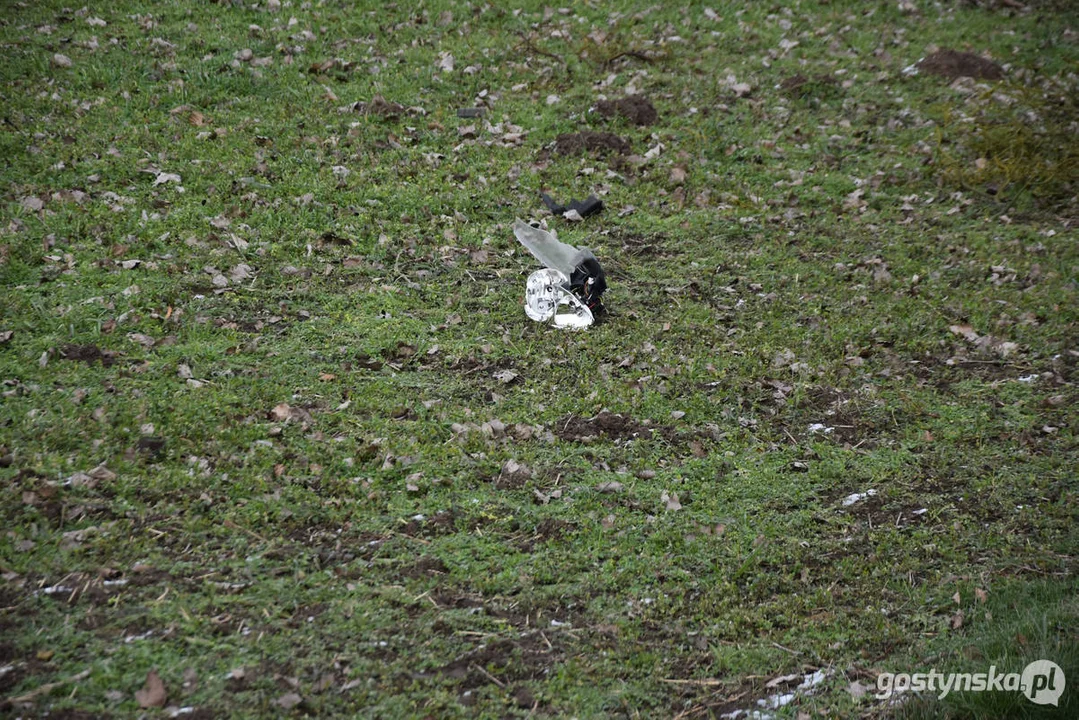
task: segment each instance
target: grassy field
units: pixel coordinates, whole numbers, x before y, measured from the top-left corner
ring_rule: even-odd
[[[5,3],[0,18],[0,214],[0,713],[46,718],[323,716],[364,717],[1075,717],[1079,710],[1076,433],[1079,13],[1053,2],[806,2],[666,8],[645,2],[510,9],[460,2],[360,6],[340,0],[118,2],[78,10],[56,2]],[[525,277],[539,266],[513,239],[514,217],[542,219],[566,241],[593,248],[608,272],[607,318],[585,332],[564,332],[527,320],[521,306]],[[1059,707],[1035,704],[1013,691],[876,699],[880,673],[1018,671],[1037,658],[1056,661],[1069,680]],[[605,212],[574,224],[543,209],[541,190],[564,202],[597,194]],[[935,54],[948,49],[982,54],[993,62]]]

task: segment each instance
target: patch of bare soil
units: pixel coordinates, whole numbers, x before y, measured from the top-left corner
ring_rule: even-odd
[[[348,110],[363,115],[374,115],[390,120],[395,120],[404,114],[415,115],[419,113],[419,108],[407,108],[402,104],[387,100],[380,95],[374,95],[369,102],[359,101],[347,106]]]
[[[455,521],[457,516],[452,510],[438,511],[432,516],[423,520],[412,519],[403,526],[399,532],[404,535],[411,537],[435,537],[456,532]]]
[[[976,79],[993,80],[1001,80],[1004,76],[1004,70],[999,64],[975,54],[944,49],[926,56],[915,65],[920,72],[941,76],[951,80],[961,77],[971,77]]]
[[[590,153],[604,155],[613,152],[623,156],[631,153],[631,145],[627,140],[613,133],[603,132],[585,131],[578,133],[565,133],[558,136],[555,141],[554,150],[555,154],[565,156],[575,156]]]
[[[662,235],[647,236],[630,232],[611,237],[622,243],[622,252],[626,255],[633,257],[647,258],[660,257],[670,257],[673,253],[665,245],[666,237]]]
[[[928,517],[927,507],[916,504],[904,503],[887,503],[878,495],[872,495],[844,509],[848,511],[850,515],[866,523],[868,528],[890,525],[900,528],[925,522]]]
[[[537,526],[536,531],[536,535],[540,542],[545,542],[562,538],[566,533],[576,527],[574,523],[563,520],[551,518],[544,518]]]
[[[445,564],[439,557],[424,555],[419,558],[415,564],[402,570],[402,575],[406,577],[415,578],[429,577],[448,574],[449,570]]]
[[[554,434],[561,439],[572,441],[583,441],[595,439],[602,436],[612,440],[629,440],[651,437],[654,433],[669,439],[675,434],[671,427],[660,425],[650,425],[648,421],[642,423],[629,416],[604,411],[589,420],[575,415],[568,415],[560,419],[554,429]]]
[[[606,118],[621,116],[638,126],[648,126],[657,122],[658,114],[651,102],[645,97],[638,95],[630,95],[614,101],[598,101],[595,109]]]
[[[523,553],[531,553],[537,545],[555,541],[560,539],[577,528],[577,525],[571,522],[554,518],[546,518],[539,522],[534,532],[524,537],[518,536],[513,540],[513,545]]]
[[[883,430],[869,419],[865,418],[850,396],[834,388],[826,386],[819,386],[810,389],[798,407],[809,411],[812,420],[827,428],[816,435],[819,439],[827,438],[842,444],[856,444],[867,449],[875,447],[876,443],[871,438]],[[797,428],[801,432],[805,432],[805,428]]]
[[[543,678],[549,674],[561,657],[561,648],[554,633],[544,637],[544,633],[532,632],[513,640],[507,639],[499,640],[487,645],[483,645],[447,664],[437,671],[439,675],[457,682],[457,688],[462,691],[472,690],[494,682],[493,678],[504,684],[508,681],[514,683]]]
[[[115,356],[120,354],[116,352],[102,349],[95,345],[90,344],[86,345],[69,344],[60,349],[61,356],[65,359],[84,362],[91,366],[94,362],[100,362],[102,366],[107,367],[111,366],[115,361]]]
[[[797,73],[784,79],[779,86],[780,92],[789,97],[804,97],[818,93],[823,90],[835,88],[838,84],[834,77],[824,74],[815,75],[813,78]]]

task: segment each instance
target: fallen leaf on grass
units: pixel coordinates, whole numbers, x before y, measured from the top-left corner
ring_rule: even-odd
[[[959,335],[970,342],[976,342],[980,337],[969,324],[957,324],[949,326],[949,330],[954,334]]]
[[[286,710],[288,710],[303,702],[303,698],[297,693],[288,693],[274,700],[274,704]]]
[[[91,470],[87,473],[89,477],[95,480],[107,482],[117,479],[117,474],[106,467],[103,462]]]
[[[229,272],[232,281],[238,283],[252,277],[252,268],[246,264],[242,263],[233,267]]]
[[[158,172],[155,177],[153,184],[154,187],[171,182],[178,184],[182,182],[181,176],[179,174],[164,172]]]
[[[167,700],[167,692],[163,682],[156,670],[157,669],[153,669],[147,674],[144,687],[135,693],[135,697],[140,707],[144,708],[157,707],[164,707]]]
[[[992,335],[980,335],[968,324],[956,324],[948,327],[951,332],[962,337],[966,340],[979,348],[992,350],[1002,357],[1008,357],[1019,349],[1019,344],[1009,341],[1005,341]]]
[[[519,377],[518,373],[511,370],[506,369],[494,373],[493,378],[504,384],[511,384]]]
[[[661,495],[661,500],[665,505],[666,509],[670,511],[677,511],[683,509],[676,493],[668,494],[665,490]]]
[[[155,339],[147,335],[139,333],[129,333],[127,336],[129,340],[137,343],[148,349],[152,348],[156,343]]]

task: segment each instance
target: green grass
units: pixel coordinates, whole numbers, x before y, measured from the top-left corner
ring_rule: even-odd
[[[12,6],[1,19],[0,312],[0,707],[22,717],[127,717],[143,713],[136,695],[155,668],[181,717],[720,717],[792,688],[818,669],[825,680],[775,712],[777,716],[1070,717],[1076,705],[1076,337],[1075,13],[1047,3],[1029,9],[841,2],[666,8],[646,3],[512,10],[453,2],[368,8],[339,3],[183,3],[122,2],[83,12],[50,2]],[[542,190],[562,201],[599,193],[608,209],[578,226],[547,217],[563,239],[593,248],[609,273],[609,319],[577,335],[530,323],[520,308],[524,280],[536,265],[511,236],[514,217],[540,217]],[[873,697],[880,672],[1018,672],[1038,658],[1056,661],[1070,681],[1058,707],[1036,706],[1014,693],[968,693],[889,704]],[[901,71],[937,46],[989,53],[1008,70],[1002,82],[973,84]],[[631,141],[633,156],[561,156],[552,150],[559,133],[611,131]],[[645,94],[660,113],[650,128],[589,112],[596,99]],[[387,115],[347,110],[378,95],[407,109]],[[479,105],[484,119],[457,119],[456,109]]]

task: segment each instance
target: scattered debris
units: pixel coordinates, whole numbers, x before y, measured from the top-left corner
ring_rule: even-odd
[[[544,203],[553,214],[558,215],[567,216],[572,212],[576,212],[578,216],[582,219],[598,213],[604,209],[604,203],[593,195],[589,195],[584,201],[575,200],[571,200],[568,205],[563,205],[558,203],[545,193],[541,193],[541,197]]]
[[[1006,357],[1016,352],[1020,348],[1017,343],[1003,340],[992,335],[981,335],[968,324],[957,324],[949,326],[949,331],[956,335],[960,336],[979,349],[984,350],[991,350],[1002,357]]]
[[[877,495],[877,490],[873,489],[869,489],[863,493],[852,493],[842,500],[842,507],[848,507],[857,503],[869,497]]]
[[[525,312],[533,320],[543,323],[553,318],[555,327],[581,329],[594,323],[594,313],[602,310],[601,298],[607,286],[603,269],[590,250],[577,248],[560,242],[555,235],[517,219],[514,225],[515,236],[546,268],[529,276],[526,286]],[[568,312],[559,312],[559,307],[568,306]]]
[[[394,120],[405,114],[412,116],[426,116],[426,111],[420,107],[407,107],[396,102],[388,101],[380,95],[375,95],[368,102],[358,101],[339,108],[339,112],[346,113],[352,112],[364,115],[376,115],[390,120]]]
[[[495,487],[499,489],[518,489],[522,487],[531,479],[533,474],[531,469],[515,460],[511,459],[504,463],[498,476],[494,479]]]
[[[668,511],[677,511],[682,509],[682,505],[679,500],[677,493],[669,493],[665,491],[661,493],[660,500]]]
[[[735,720],[742,718],[757,720],[775,717],[770,711],[777,710],[790,704],[800,695],[813,695],[814,689],[831,675],[831,671],[822,669],[802,676],[797,674],[781,676],[773,679],[765,685],[766,689],[774,689],[782,685],[789,684],[801,678],[801,682],[796,686],[785,692],[776,693],[764,698],[757,699],[754,703],[757,709],[737,709],[718,716],[726,720]]]

